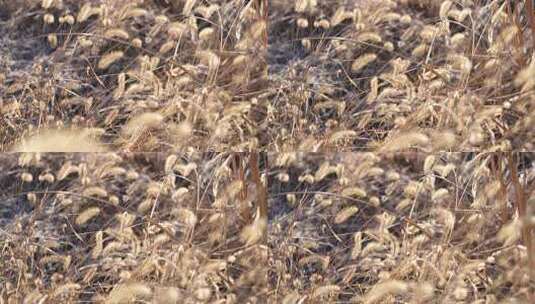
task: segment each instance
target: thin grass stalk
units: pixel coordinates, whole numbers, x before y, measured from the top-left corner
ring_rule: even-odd
[[[532,34],[532,44],[533,50],[535,53],[535,13],[533,4],[533,0],[525,0],[525,6],[526,14],[528,21]]]
[[[255,183],[257,190],[257,199],[258,217],[267,219],[268,209],[267,192],[266,188],[262,182],[261,179],[259,164],[259,152],[251,152],[249,160],[249,164],[253,181]],[[264,231],[264,236],[265,238],[268,232]]]
[[[517,166],[519,161],[519,155],[509,152],[507,155],[507,159],[509,168],[511,175],[511,182],[514,190],[515,196],[515,205],[520,219],[525,219],[527,215],[527,197],[525,191],[525,187],[521,183],[519,179]],[[526,225],[522,225],[522,240],[527,249],[528,259],[528,264],[530,276],[533,281],[535,278],[535,259],[531,229],[532,228]]]
[[[524,45],[523,33],[518,10],[517,11],[517,6],[513,4],[513,1],[508,1],[508,10],[511,17],[511,21],[516,27],[518,31],[516,36],[513,41],[516,52],[516,62],[521,66],[525,66],[525,58],[523,55],[521,50]]]
[[[502,163],[500,157],[495,157],[490,163],[490,167],[495,179],[499,181],[500,185],[500,189],[498,195],[498,200],[500,203],[500,217],[504,225],[508,220],[510,215],[507,209],[507,190],[508,184],[503,173],[504,172]]]
[[[257,0],[257,5],[258,5],[257,9],[263,21],[266,22],[266,29],[263,36],[264,47],[267,49],[268,45],[268,34],[267,30],[268,26],[267,27],[269,9],[268,4],[268,0]]]
[[[235,178],[240,181],[241,185],[240,184],[241,188],[238,194],[239,203],[239,211],[241,219],[248,223],[251,221],[251,213],[246,206],[246,202],[248,194],[247,192],[248,184],[246,180],[245,173],[245,169],[243,163],[243,159],[241,153],[235,153],[233,160],[233,164],[234,170],[236,176]]]

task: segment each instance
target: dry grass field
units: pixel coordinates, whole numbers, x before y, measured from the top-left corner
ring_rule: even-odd
[[[367,152],[322,154],[300,153],[285,153],[271,156],[270,197],[271,201],[268,240],[270,250],[269,261],[270,303],[534,303],[535,248],[533,244],[534,200],[528,198],[535,187],[534,155],[525,153],[510,155],[505,154],[447,153],[426,154],[414,153],[376,154]]]
[[[535,40],[535,24],[527,6],[532,1],[458,0],[454,1],[432,0],[388,0],[384,1],[362,0],[349,1],[323,0],[300,0],[291,5],[285,0],[271,0],[270,5],[268,66],[272,92],[269,99],[276,113],[272,123],[277,130],[269,150],[286,151],[345,151],[374,150],[389,152],[415,148],[422,152],[443,151],[460,151],[533,150],[532,126],[535,70],[533,55]]]
[[[0,0],[0,304],[67,303],[111,303],[194,304],[435,303],[535,303],[535,138],[533,134],[535,103],[535,1],[485,0]]]
[[[0,303],[264,303],[267,291],[267,248],[265,244],[266,217],[255,214],[255,207],[262,192],[255,182],[239,178],[234,169],[242,165],[246,156],[222,153],[165,154],[161,153],[122,154],[100,153],[62,153],[34,154],[29,153],[0,155],[0,184],[2,191],[0,206]],[[265,164],[265,157],[258,160]]]
[[[0,101],[2,117],[0,124],[0,150],[87,151],[104,149],[130,151],[180,151],[191,148],[201,151],[247,151],[256,149],[274,151],[371,151],[388,152],[415,149],[421,152],[532,150],[534,143],[531,137],[535,71],[533,58],[535,22],[528,6],[532,1],[450,0],[301,0],[297,1],[191,0],[111,1],[38,0],[1,1],[0,22]],[[80,137],[90,141],[87,146],[71,147],[56,144],[64,136]]]
[[[0,150],[81,151],[90,152],[94,150],[153,151],[174,151],[192,148],[201,151],[243,151],[257,148],[260,143],[265,117],[263,90],[266,86],[267,72],[265,59],[266,23],[263,7],[257,8],[256,1],[232,0],[205,1],[129,0],[84,1],[74,0],[54,0],[32,1],[0,1],[0,47],[2,54],[0,61],[0,100],[2,115],[0,123]],[[81,147],[66,147],[64,143],[57,144],[63,136],[81,138],[91,142]]]

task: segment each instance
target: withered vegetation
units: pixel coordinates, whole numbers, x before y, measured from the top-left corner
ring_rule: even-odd
[[[533,138],[535,90],[535,10],[530,0],[0,0],[0,303],[284,303],[535,303],[535,199],[535,162]]]
[[[440,151],[473,151],[534,150],[532,137],[535,67],[533,55],[535,44],[535,15],[530,1],[456,0],[358,0],[354,1],[304,0],[293,1],[273,0],[270,5],[268,62],[272,110],[278,114],[269,123],[277,131],[270,143],[270,150],[285,151],[340,151],[381,150],[396,151],[415,149],[425,152]]]
[[[0,36],[0,107],[3,118],[0,122],[0,149],[6,152],[23,137],[35,135],[41,129],[89,128],[98,130],[100,139],[106,145],[127,151],[174,151],[192,147],[199,150],[339,151],[376,150],[387,152],[415,149],[425,152],[442,151],[476,151],[532,150],[534,143],[530,136],[533,126],[535,22],[531,1],[471,0],[454,1],[430,0],[334,0],[267,1],[229,0],[200,1],[192,0],[111,1],[27,0],[22,2],[2,1]]]
[[[220,153],[161,154],[156,153],[144,154],[81,153],[59,154],[20,153],[0,155],[0,303],[230,303],[264,303],[267,291],[267,249],[264,236],[267,219],[264,214],[258,214],[259,188],[265,187],[262,176],[258,185],[250,179],[255,178],[246,162],[248,155]],[[259,157],[260,166],[265,163],[265,157]],[[240,178],[239,170],[244,171],[244,179]]]
[[[353,153],[319,154],[288,152],[270,156],[270,215],[268,227],[270,303],[486,303],[530,303],[534,301],[535,283],[534,268],[535,250],[533,243],[535,217],[532,194],[535,187],[534,155],[530,153],[511,154],[461,153],[399,153],[395,154]]]
[[[254,149],[268,138],[263,136],[266,116],[264,90],[267,77],[265,57],[267,25],[264,6],[257,0],[178,1],[156,0],[107,0],[89,1],[67,0],[27,0],[21,1],[0,1],[0,113],[0,151],[8,151],[24,137],[32,136],[44,129],[73,129],[91,128],[99,131],[99,139],[114,150],[135,151],[182,151],[189,147],[199,150],[242,151]]]

